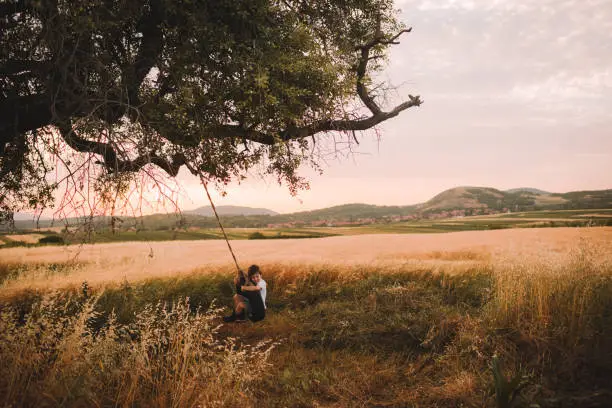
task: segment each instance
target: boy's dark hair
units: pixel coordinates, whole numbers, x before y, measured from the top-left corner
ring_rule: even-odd
[[[250,278],[255,275],[261,273],[260,270],[259,266],[255,264],[252,264],[248,269],[248,277]]]

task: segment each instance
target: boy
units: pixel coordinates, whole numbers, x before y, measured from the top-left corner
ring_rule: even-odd
[[[233,280],[236,286],[236,293],[233,298],[234,302],[234,309],[231,315],[223,318],[225,322],[241,321],[245,321],[248,316],[253,322],[265,319],[265,300],[267,293],[267,284],[262,278],[259,266],[255,265],[251,265],[248,270],[248,282],[246,282],[242,273]]]

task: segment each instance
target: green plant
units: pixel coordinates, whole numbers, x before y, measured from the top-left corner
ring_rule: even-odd
[[[510,408],[515,407],[519,400],[518,397],[520,390],[528,384],[527,377],[518,372],[511,380],[507,380],[502,372],[498,356],[494,355],[492,359],[491,368],[493,376],[496,402],[498,408]]]

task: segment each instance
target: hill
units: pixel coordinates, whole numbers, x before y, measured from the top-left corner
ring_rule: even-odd
[[[612,208],[612,189],[606,190],[579,191],[557,194],[550,194],[550,197],[553,198],[565,200],[565,202],[562,209],[579,209],[602,208]]]
[[[32,221],[36,222],[37,221],[42,221],[49,220],[49,218],[41,216],[37,214],[29,213],[15,213],[14,216],[14,221]]]
[[[284,219],[284,221],[300,221],[307,222],[327,220],[351,220],[368,219],[386,217],[408,215],[414,214],[416,206],[381,206],[358,203],[352,203],[315,210],[310,211],[298,212],[279,216],[274,218]]]
[[[256,208],[241,206],[224,205],[215,207],[219,215],[232,216],[236,216],[243,215],[241,216],[260,215],[277,215],[280,213],[264,208]],[[214,216],[213,212],[212,207],[208,206],[204,206],[196,209],[184,212],[185,214],[198,215],[208,217]]]
[[[514,211],[560,210],[598,208],[612,208],[612,190],[580,191],[564,193],[547,193],[542,190],[527,188],[521,188],[503,191],[488,187],[469,187],[465,186],[454,188],[444,191],[425,203],[418,206],[420,212],[425,214],[446,211],[461,210],[465,211],[465,215]]]
[[[435,196],[424,204],[418,205],[421,211],[445,210],[462,209],[487,208],[490,206],[498,207],[503,199],[504,193],[493,188],[475,187],[457,187],[445,191]]]

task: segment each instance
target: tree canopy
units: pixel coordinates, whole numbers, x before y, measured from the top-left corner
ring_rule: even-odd
[[[152,166],[174,177],[184,165],[191,173],[222,184],[241,177],[256,164],[288,184],[293,192],[305,183],[295,171],[304,160],[312,159],[313,149],[319,137],[335,132],[347,140],[421,102],[418,96],[408,96],[406,102],[385,110],[380,104],[384,91],[374,86],[373,75],[383,68],[389,47],[410,30],[400,23],[391,0],[5,0],[0,6],[0,209],[5,215],[23,208],[37,208],[53,203],[53,191],[60,180],[53,177],[53,168],[62,165],[69,177],[85,166],[97,168],[96,181],[127,180]],[[79,160],[66,156],[66,152],[78,153]]]

